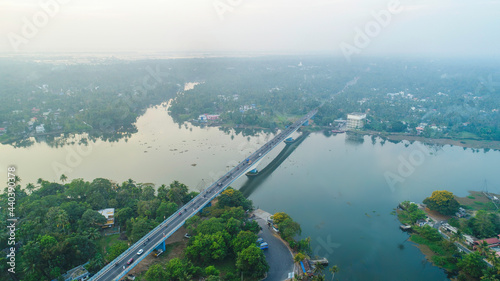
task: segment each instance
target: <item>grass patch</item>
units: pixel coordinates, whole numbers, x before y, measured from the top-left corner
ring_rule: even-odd
[[[444,269],[448,272],[456,272],[458,269],[456,265],[457,259],[455,258],[459,253],[454,245],[450,245],[448,241],[441,239],[438,241],[432,241],[427,239],[419,234],[418,233],[423,229],[415,226],[415,231],[418,232],[411,235],[410,240],[411,241],[419,245],[419,247],[429,260],[430,260],[436,265]],[[428,247],[432,253],[426,253],[424,249],[423,251],[422,244]]]
[[[224,275],[230,272],[234,273],[235,271],[236,273],[236,259],[232,257],[231,257],[215,263],[214,266]]]
[[[467,139],[478,140],[481,138],[479,137],[475,134],[468,132],[461,132],[457,134],[457,138],[462,139]]]
[[[471,199],[475,199],[475,197],[473,196],[467,196],[467,198]]]
[[[484,203],[483,202],[475,201],[474,200],[474,204],[480,205],[484,205]]]
[[[104,236],[97,240],[98,249],[102,256],[105,257],[107,254],[111,246],[119,241],[120,234],[113,234],[115,235]]]

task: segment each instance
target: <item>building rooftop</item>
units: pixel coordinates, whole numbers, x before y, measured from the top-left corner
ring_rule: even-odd
[[[478,240],[473,243],[477,244],[481,244],[484,241],[489,245],[495,244],[499,244],[500,242],[500,240],[497,238],[488,238],[486,239]]]
[[[98,210],[99,213],[105,217],[106,217],[107,221],[105,225],[113,225],[114,223],[114,215],[115,209],[113,208],[105,208],[107,209]]]

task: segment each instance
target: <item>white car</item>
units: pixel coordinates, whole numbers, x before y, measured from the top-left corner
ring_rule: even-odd
[[[143,249],[140,249],[137,253],[137,255],[140,255],[144,252]]]

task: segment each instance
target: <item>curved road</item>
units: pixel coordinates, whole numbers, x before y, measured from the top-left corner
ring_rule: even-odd
[[[262,230],[259,234],[259,237],[263,238],[266,243],[267,241],[269,248],[264,250],[264,253],[268,262],[270,269],[267,275],[266,281],[282,281],[288,279],[288,273],[293,271],[294,267],[293,257],[291,252],[281,239],[278,238],[273,235],[273,231],[267,224],[267,218],[262,217],[257,214],[255,219],[262,228]]]

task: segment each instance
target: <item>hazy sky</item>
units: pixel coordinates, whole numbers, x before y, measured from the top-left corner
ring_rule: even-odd
[[[323,53],[340,54],[347,51],[370,55],[375,54],[474,55],[498,56],[500,52],[500,0],[399,0],[301,0],[134,0],[0,0],[0,52],[92,52],[96,51],[113,52],[129,51],[202,52],[262,52],[307,54],[319,52]],[[390,19],[385,17],[377,22],[373,13],[390,14]],[[397,9],[387,9],[392,2],[400,4]]]

